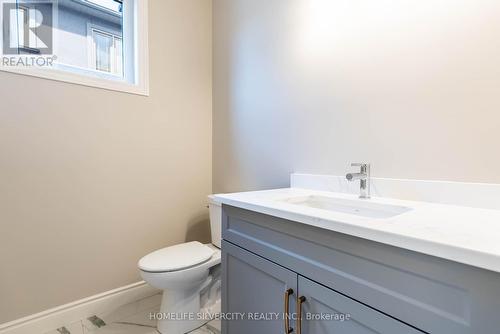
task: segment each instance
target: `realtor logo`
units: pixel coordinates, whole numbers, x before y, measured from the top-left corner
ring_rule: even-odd
[[[51,55],[53,52],[53,3],[49,1],[26,0],[28,1],[19,1],[16,3],[3,3],[3,32],[3,55]]]

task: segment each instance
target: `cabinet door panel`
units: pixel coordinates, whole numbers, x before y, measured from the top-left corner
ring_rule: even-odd
[[[289,297],[290,305],[290,311],[294,313],[297,287],[297,274],[229,243],[223,240],[222,249],[222,263],[223,267],[222,290],[222,310],[224,314],[244,313],[245,319],[222,320],[222,333],[229,334],[285,333],[283,316],[284,308],[284,294],[290,287],[295,292]],[[247,318],[251,314],[257,314],[257,319],[261,315],[276,315],[276,319],[266,320],[255,320]]]
[[[302,306],[302,334],[372,334],[376,333],[391,334],[420,334],[424,333],[353,300],[321,285],[300,276],[298,281],[299,295],[305,297],[306,299]]]

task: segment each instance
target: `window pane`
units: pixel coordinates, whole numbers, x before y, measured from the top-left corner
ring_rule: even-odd
[[[111,72],[111,54],[112,50],[113,42],[112,36],[103,34],[94,30],[95,55],[96,62],[95,69],[100,71]]]
[[[120,38],[115,38],[115,59],[116,63],[115,70],[115,74],[122,76],[123,76],[123,48],[122,39]]]
[[[13,46],[18,47],[18,54],[24,54],[39,53],[38,49],[40,46],[37,39],[33,39],[30,45],[27,33],[25,32],[32,31],[36,36],[38,23],[40,22],[40,17],[37,17],[34,4],[30,8],[18,6],[17,11],[10,11],[10,40]]]
[[[10,18],[9,22],[10,22],[9,32],[10,36],[9,35],[10,46],[13,48],[17,48],[24,44],[24,35],[19,33],[19,32],[24,30],[24,24],[25,10],[19,7],[18,11],[10,11]],[[22,38],[22,40],[19,39]]]
[[[54,53],[57,57],[57,64],[64,69],[79,71],[84,70],[92,72],[99,76],[109,73],[114,76],[123,77],[123,52],[117,48],[116,40],[120,39],[120,46],[123,35],[123,8],[122,1],[114,0],[58,0],[58,25],[55,30],[56,43]]]

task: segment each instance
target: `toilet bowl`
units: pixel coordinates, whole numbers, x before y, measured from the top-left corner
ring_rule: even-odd
[[[142,278],[153,287],[163,290],[160,312],[155,317],[158,321],[158,331],[163,334],[183,334],[191,331],[201,326],[206,322],[216,313],[220,312],[220,292],[221,232],[221,205],[209,195],[210,223],[211,227],[212,243],[207,245],[196,241],[176,245],[158,250],[145,256],[139,261],[138,265]]]

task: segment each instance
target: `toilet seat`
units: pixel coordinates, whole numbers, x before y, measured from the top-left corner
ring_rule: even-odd
[[[162,290],[169,289],[169,291],[197,288],[205,281],[209,274],[209,270],[215,266],[219,265],[221,262],[221,250],[212,245],[206,245],[214,254],[207,260],[196,265],[173,271],[166,271],[162,272],[158,271],[148,271],[140,269],[141,277],[152,286]]]
[[[212,248],[199,242],[195,241],[164,248],[151,253],[145,256],[138,262],[139,269],[145,272],[158,273],[181,271],[204,263],[211,259],[216,251]]]

